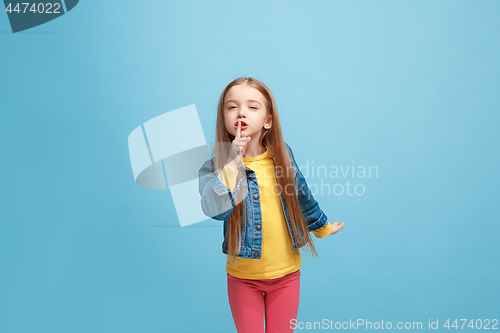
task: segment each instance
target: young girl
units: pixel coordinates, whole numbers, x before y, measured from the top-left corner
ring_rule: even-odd
[[[221,250],[228,255],[226,270],[229,305],[238,333],[259,333],[265,332],[293,332],[292,320],[297,318],[299,302],[301,257],[298,249],[307,246],[316,257],[317,255],[309,230],[319,239],[334,234],[344,227],[345,223],[329,223],[327,217],[313,197],[301,172],[297,165],[290,147],[283,139],[277,107],[273,96],[268,87],[256,79],[241,77],[230,83],[224,90],[219,101],[217,118],[215,156],[210,160],[206,161],[199,171],[199,187],[202,209],[209,218],[224,221],[224,239]]]

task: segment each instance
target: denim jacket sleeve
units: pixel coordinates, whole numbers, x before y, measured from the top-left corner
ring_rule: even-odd
[[[233,193],[223,181],[221,175],[221,170],[215,171],[214,162],[212,158],[211,160],[207,160],[199,170],[198,174],[199,178],[199,191],[201,198],[201,206],[204,213],[208,217],[216,220],[227,221],[233,209],[236,204],[234,199],[243,186],[244,182],[244,178],[240,177],[237,180]],[[241,174],[241,173],[246,174],[242,162],[238,167],[238,173]]]
[[[291,157],[292,167],[294,170],[294,175],[295,181],[297,188],[297,193],[299,202],[310,231],[314,231],[319,229],[327,225],[328,219],[325,213],[321,209],[318,203],[314,198],[302,173],[298,167],[296,162],[292,151],[289,145],[285,143],[286,146]]]

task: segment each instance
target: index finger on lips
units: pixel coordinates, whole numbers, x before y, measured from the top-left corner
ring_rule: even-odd
[[[239,140],[241,133],[240,135],[241,131],[241,121],[238,121],[237,129],[236,134],[236,138],[238,138]]]

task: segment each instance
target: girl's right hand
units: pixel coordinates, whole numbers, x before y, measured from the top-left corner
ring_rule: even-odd
[[[246,152],[247,146],[251,139],[251,137],[241,137],[241,121],[238,121],[238,124],[236,133],[235,138],[232,142],[227,162],[226,163],[232,170],[236,170],[239,163]]]

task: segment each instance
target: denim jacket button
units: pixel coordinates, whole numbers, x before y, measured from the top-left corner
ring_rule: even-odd
[[[223,193],[224,191],[225,190],[220,190],[220,193]]]
[[[254,253],[254,258],[257,258],[259,255],[259,253],[257,252]]]
[[[257,231],[260,231],[261,230],[261,226],[259,225],[257,225],[256,228]]]
[[[256,194],[253,196],[254,200],[258,200],[259,196]]]

